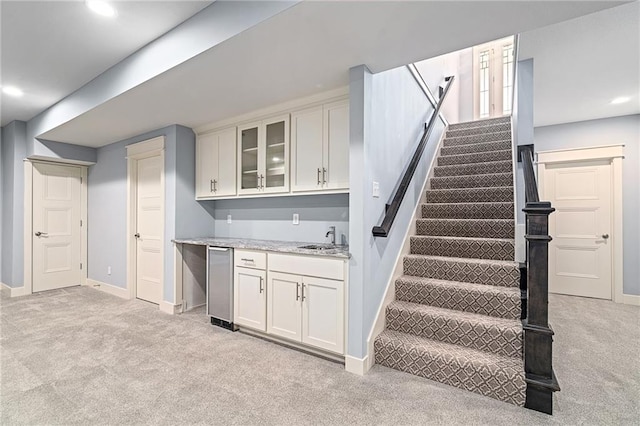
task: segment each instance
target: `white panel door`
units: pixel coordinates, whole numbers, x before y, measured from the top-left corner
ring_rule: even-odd
[[[300,342],[301,340],[301,284],[302,280],[301,276],[273,272],[269,272],[267,290],[267,332],[269,333]]]
[[[236,144],[236,128],[231,129],[218,133],[217,154],[217,176],[214,188],[215,196],[225,196],[236,195],[236,155],[237,151]]]
[[[292,166],[292,191],[302,191],[317,190],[322,188],[323,146],[323,109],[322,106],[292,113],[291,117]]]
[[[218,134],[206,134],[208,135],[199,136],[196,143],[196,197],[201,198],[214,196],[214,181],[218,180]],[[235,160],[235,151],[233,159]]]
[[[318,278],[304,277],[303,279],[302,292],[302,342],[311,345],[330,351],[342,354],[344,350],[344,282]]]
[[[612,238],[611,213],[612,198],[611,185],[611,164],[607,161],[588,161],[546,166],[544,180],[544,199],[549,200],[556,211],[550,215],[549,229],[552,239],[549,250],[549,292],[589,297],[608,299],[612,298],[611,242]]]
[[[262,331],[266,331],[266,294],[265,289],[266,275],[265,271],[239,267],[236,266],[234,276],[234,322],[238,325],[245,326]]]
[[[159,304],[161,300],[162,288],[162,267],[164,263],[162,257],[163,231],[163,216],[161,176],[163,165],[161,155],[137,160],[136,201],[136,297],[154,303]]]
[[[32,266],[33,270],[32,287],[34,292],[81,285],[81,171],[80,167],[33,163],[33,243]]]
[[[340,189],[349,188],[349,105],[347,101],[343,101],[325,106],[324,112],[325,116],[324,149],[323,155],[324,161],[322,180],[325,188],[330,189]]]

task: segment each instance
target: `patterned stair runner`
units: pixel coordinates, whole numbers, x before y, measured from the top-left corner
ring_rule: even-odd
[[[404,275],[395,282],[396,300],[386,308],[386,328],[375,340],[375,357],[376,363],[520,406],[524,406],[526,389],[522,351],[521,303],[519,285],[519,265],[514,260],[514,204],[510,117],[450,125],[448,130],[421,211],[423,217],[416,222],[416,235],[410,236],[410,253],[403,258]]]

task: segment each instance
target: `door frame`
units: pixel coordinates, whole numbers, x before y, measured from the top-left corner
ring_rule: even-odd
[[[77,167],[81,169],[81,189],[80,212],[82,224],[80,240],[81,260],[82,267],[81,272],[80,286],[87,286],[88,271],[87,252],[88,233],[87,202],[87,178],[88,164],[83,162],[79,163],[70,161],[50,161],[31,159],[24,159],[24,181],[23,238],[24,242],[23,253],[24,258],[23,263],[23,292],[14,295],[28,295],[33,294],[33,242],[32,238],[33,232],[33,175],[34,163],[73,167]]]
[[[611,190],[612,202],[611,209],[612,231],[611,242],[612,248],[611,255],[612,275],[611,279],[612,291],[612,300],[616,303],[635,303],[631,300],[636,297],[623,294],[623,195],[622,166],[624,144],[613,145],[541,151],[537,151],[537,167],[539,192],[541,197],[545,198],[544,178],[547,164],[565,164],[595,160],[609,160],[611,165]]]
[[[165,278],[164,274],[165,258],[165,242],[166,238],[165,221],[165,167],[165,136],[161,136],[126,146],[127,156],[127,208],[126,241],[127,271],[127,289],[130,299],[136,299],[137,254],[136,251],[136,240],[134,236],[134,231],[136,222],[137,198],[137,164],[139,160],[160,155],[162,165],[161,172],[161,204],[162,202],[161,214],[162,240],[160,246],[160,252],[162,261],[161,276],[161,297],[158,307],[160,310],[164,302],[164,290]]]

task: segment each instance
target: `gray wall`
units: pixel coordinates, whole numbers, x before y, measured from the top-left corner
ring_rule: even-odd
[[[451,123],[465,122],[473,120],[473,48],[468,48],[414,63],[433,94],[438,98],[438,87],[445,84],[444,77],[452,75],[456,77],[450,89],[441,111],[444,117]]]
[[[195,201],[195,137],[191,129],[174,125],[102,147],[97,150],[97,163],[89,168],[88,183],[88,261],[89,265],[88,278],[126,289],[126,260],[127,173],[126,146],[159,136],[165,136],[165,208],[164,301],[174,302],[173,276],[174,238],[209,235],[213,232],[214,222],[211,208]],[[113,274],[107,275],[107,269],[110,265]]]
[[[408,70],[403,67],[372,75],[366,67],[361,66],[350,69],[350,123],[351,129],[350,172],[350,234],[354,243],[351,247],[349,305],[349,339],[347,351],[349,355],[361,358],[367,353],[367,340],[388,283],[395,267],[395,261],[400,251],[414,211],[422,195],[421,190],[427,176],[431,159],[435,156],[437,143],[444,129],[443,123],[438,121],[419,166],[409,187],[388,238],[374,238],[371,233],[373,227],[380,224],[385,210],[385,204],[389,202],[423,132],[424,126],[432,111],[432,107]],[[380,182],[380,197],[375,199],[372,195],[372,181]]]
[[[11,287],[23,287],[23,252],[24,248],[23,239],[24,215],[24,170],[23,161],[26,156],[26,122],[13,121],[2,129],[2,229],[2,282]]]
[[[316,195],[224,200],[215,201],[215,237],[251,238],[260,239],[325,243],[330,241],[325,236],[330,226],[336,226],[336,243],[348,243],[349,227],[349,194],[336,194],[334,195]],[[299,225],[293,225],[292,217],[295,212],[299,215]],[[232,217],[232,224],[227,224],[227,217],[230,213]]]
[[[535,151],[598,146],[625,143],[623,166],[623,234],[624,257],[623,264],[624,272],[624,294],[640,295],[640,165],[640,115],[626,116],[540,127],[534,129]]]

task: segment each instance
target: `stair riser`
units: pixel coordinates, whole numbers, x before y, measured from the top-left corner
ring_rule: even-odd
[[[497,162],[491,162],[470,164],[443,166],[436,166],[434,169],[434,177],[455,176],[488,174],[505,173],[513,173],[511,158],[507,161]]]
[[[504,238],[513,239],[515,230],[514,225],[514,221],[509,219],[504,220],[484,219],[455,220],[437,219],[417,219],[416,230],[417,235],[440,236],[465,237],[488,238]]]
[[[468,219],[513,219],[514,215],[514,208],[513,203],[459,203],[455,204],[422,204],[422,218]]]
[[[430,183],[431,189],[453,189],[499,187],[508,187],[513,185],[513,176],[509,173],[505,173],[501,174],[491,174],[472,176],[461,176],[435,177],[431,178]]]
[[[514,357],[522,357],[522,327],[502,327],[492,322],[499,322],[499,320],[481,321],[474,322],[453,317],[446,317],[428,312],[407,310],[393,306],[389,306],[386,311],[386,328],[392,330],[453,344],[459,345],[499,355]]]
[[[512,160],[512,154],[510,150],[505,150],[501,151],[495,151],[460,155],[442,156],[438,158],[438,165],[440,166],[464,164],[471,164],[476,163],[491,162]]]
[[[419,283],[397,280],[395,284],[395,295],[397,300],[428,305],[448,309],[467,312],[508,319],[519,319],[521,315],[520,292],[492,292],[488,289],[470,289],[431,284]]]
[[[507,287],[519,287],[520,276],[520,272],[517,266],[503,264],[489,263],[479,263],[451,260],[436,259],[418,256],[405,256],[403,262],[404,270],[404,274],[414,276],[471,283]]]
[[[476,135],[481,134],[488,133],[507,132],[511,132],[511,127],[510,123],[503,123],[490,126],[472,127],[471,128],[454,130],[449,129],[446,133],[446,138],[452,137],[456,137]]]
[[[443,146],[452,148],[462,146],[469,146],[480,145],[484,143],[494,143],[499,142],[508,146],[511,147],[511,132],[504,131],[506,132],[484,133],[480,133],[472,135],[453,137],[447,134],[447,135],[443,142]],[[507,147],[502,149],[508,149]]]
[[[429,255],[438,256],[499,260],[514,261],[514,243],[507,241],[477,240],[462,240],[422,237],[417,236],[410,239],[410,250],[411,254]]]
[[[509,186],[507,187],[484,188],[464,189],[460,189],[440,190],[434,189],[426,191],[426,199],[427,203],[459,203],[482,202],[513,202],[513,188]]]
[[[484,152],[507,150],[511,148],[511,141],[493,141],[491,142],[478,143],[455,145],[445,145],[441,150],[441,155],[445,156],[450,155],[455,155],[470,154]]]
[[[526,385],[524,379],[524,372],[516,368],[496,368],[489,371],[478,363],[470,363],[450,357],[446,354],[434,354],[419,351],[414,348],[395,341],[378,337],[374,344],[376,363],[385,366],[479,394],[519,406],[524,406]],[[490,376],[491,380],[487,380]]]

